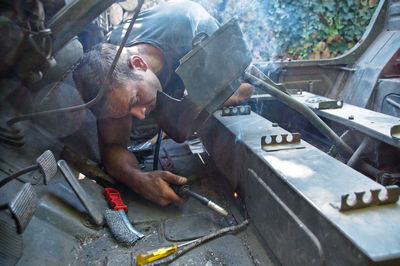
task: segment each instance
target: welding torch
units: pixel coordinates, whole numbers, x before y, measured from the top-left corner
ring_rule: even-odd
[[[228,216],[228,212],[223,208],[207,198],[196,193],[191,190],[190,189],[189,185],[185,184],[186,185],[171,185],[172,189],[176,192],[175,193],[181,197],[185,198],[190,196],[196,199],[209,208],[224,216]]]

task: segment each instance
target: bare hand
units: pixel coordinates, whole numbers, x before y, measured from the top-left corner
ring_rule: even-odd
[[[187,183],[187,178],[179,176],[167,171],[153,171],[143,173],[135,187],[135,191],[142,195],[146,198],[162,206],[166,206],[172,202],[182,204],[186,201],[177,195],[171,188],[169,184],[181,185]]]

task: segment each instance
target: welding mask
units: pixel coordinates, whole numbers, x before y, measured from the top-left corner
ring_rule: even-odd
[[[161,128],[173,139],[178,142],[182,142],[192,135],[194,131],[199,130],[204,123],[240,86],[240,82],[237,80],[251,62],[251,54],[245,42],[240,28],[237,19],[233,18],[225,24],[210,36],[208,36],[202,33],[194,38],[193,49],[180,60],[180,64],[175,71],[182,80],[188,93],[182,100],[178,100],[167,95],[160,91],[157,94],[157,101],[154,115]]]

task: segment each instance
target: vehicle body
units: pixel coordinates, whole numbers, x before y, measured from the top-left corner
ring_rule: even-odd
[[[240,114],[240,109],[217,110],[197,133],[201,140],[192,140],[178,144],[169,139],[162,142],[161,161],[172,159],[176,171],[190,179],[194,190],[221,204],[230,214],[226,219],[213,213],[191,198],[182,206],[158,207],[114,181],[96,166],[100,159],[97,146],[96,120],[85,110],[52,114],[17,120],[12,126],[6,122],[21,114],[83,104],[74,88],[70,73],[86,48],[107,32],[103,24],[104,12],[114,1],[85,1],[16,1],[6,1],[0,30],[4,33],[14,32],[13,38],[2,40],[5,57],[2,65],[0,169],[1,179],[35,162],[36,158],[46,150],[51,150],[57,159],[64,159],[69,163],[75,175],[84,174],[79,181],[93,209],[103,211],[109,208],[103,194],[104,186],[117,187],[129,208],[128,219],[146,236],[132,247],[117,244],[103,220],[97,226],[91,218],[92,213],[59,171],[47,185],[38,171],[26,174],[0,188],[0,261],[5,264],[32,265],[72,264],[77,265],[134,265],[137,253],[172,243],[182,243],[249,218],[250,226],[236,235],[226,235],[191,250],[172,264],[207,265],[219,264],[238,265],[308,265],[312,264],[341,265],[397,265],[400,261],[400,207],[398,202],[400,175],[400,0],[380,1],[368,28],[358,44],[342,56],[330,59],[291,61],[257,62],[253,64],[272,80],[269,84],[288,93],[290,97],[312,109],[354,152],[348,157],[321,129],[322,124],[306,118],[302,113],[259,86],[249,102],[252,113]],[[9,205],[19,193],[26,196],[31,212],[21,211],[25,225],[23,232],[18,233],[18,214],[13,214]],[[15,7],[21,7],[19,19],[31,23],[31,28],[44,33],[31,36],[25,34],[23,24],[14,23]],[[152,170],[152,157],[144,154],[142,163],[145,170]],[[52,49],[46,48],[49,41],[46,29],[52,30]],[[367,198],[375,192],[380,196],[369,203]],[[38,11],[26,16],[30,4]],[[32,184],[28,194],[22,190],[26,183]],[[301,134],[300,141],[291,135],[297,132]],[[43,13],[54,16],[43,21]],[[388,204],[385,198],[388,194],[392,201]],[[345,195],[357,201],[355,205]]]

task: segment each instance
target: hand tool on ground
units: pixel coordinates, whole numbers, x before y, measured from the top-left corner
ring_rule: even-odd
[[[98,209],[94,206],[92,201],[91,200],[88,196],[86,192],[80,184],[78,180],[72,172],[68,165],[66,161],[62,160],[58,160],[60,161],[56,162],[67,181],[70,185],[87,211],[89,215],[97,226],[99,226],[103,224],[103,217]]]
[[[116,189],[110,188],[105,188],[104,191],[105,196],[108,201],[110,206],[114,210],[106,210],[105,214],[105,218],[108,225],[113,235],[118,242],[122,244],[130,245],[134,243],[138,240],[144,237],[144,235],[136,230],[132,225],[129,220],[126,214],[128,212],[128,208],[123,202],[121,197],[119,193]]]
[[[170,262],[192,249],[210,240],[218,237],[230,232],[236,231],[241,229],[246,226],[250,221],[246,220],[239,225],[229,226],[231,227],[226,227],[215,232],[197,239],[183,243],[184,244],[176,245],[174,244],[154,250],[146,252],[140,253],[136,257],[137,265],[144,265],[157,260],[167,257],[169,257],[161,261],[154,263],[154,265],[166,264]],[[187,247],[183,249],[184,245]],[[172,256],[168,256],[172,254]]]
[[[57,171],[57,167],[55,158],[53,154],[50,150],[46,150],[44,153],[39,156],[36,160],[36,164],[25,168],[17,172],[12,174],[0,181],[0,187],[1,187],[13,179],[26,173],[31,171],[38,170],[43,174],[44,178],[44,183],[47,184],[50,180],[55,175]]]
[[[190,189],[189,185],[185,184],[186,185],[171,185],[171,186],[177,195],[184,198],[189,196],[194,198],[198,200],[204,205],[224,216],[228,216],[228,212],[223,208],[207,198],[196,193],[190,190]]]
[[[197,239],[190,241],[177,245],[173,244],[153,250],[137,254],[137,265],[143,265],[151,262],[168,256],[176,252],[181,248],[196,241]]]

